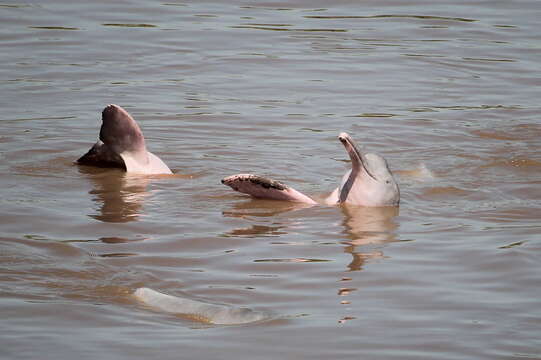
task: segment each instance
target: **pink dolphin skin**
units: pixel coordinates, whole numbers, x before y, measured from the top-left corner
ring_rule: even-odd
[[[111,104],[106,106],[102,113],[102,124],[99,136],[99,140],[87,153],[77,160],[78,164],[102,167],[113,167],[124,168],[127,173],[140,174],[171,174],[172,172],[162,160],[147,150],[144,137],[142,132],[138,125],[128,112],[118,105]]]
[[[371,153],[365,154],[359,151],[353,140],[347,133],[343,132],[338,137],[350,157],[352,168],[343,177],[341,184],[323,202],[329,205],[346,203],[354,205],[374,207],[383,206],[399,206],[400,194],[398,186],[386,161],[382,156]],[[311,204],[318,204],[315,200],[284,184],[267,178],[250,174],[238,174],[224,178],[221,182],[234,190],[258,198],[293,201]]]

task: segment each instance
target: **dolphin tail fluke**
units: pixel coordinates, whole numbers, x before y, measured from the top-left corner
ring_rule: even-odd
[[[77,164],[95,166],[104,167],[125,168],[125,164],[122,158],[101,141],[98,141],[93,145],[91,149],[77,160],[76,161]]]
[[[77,164],[105,167],[117,167],[124,168],[127,173],[138,174],[171,174],[171,171],[164,162],[155,155],[147,151],[143,134],[139,126],[127,111],[118,105],[111,104],[106,106],[102,112],[102,124],[100,129],[99,140],[87,153],[77,160]]]
[[[114,151],[119,154],[127,151],[137,155],[140,154],[146,154],[146,148],[144,136],[139,126],[127,111],[118,105],[110,104],[105,107],[102,112],[102,124],[99,136],[100,140],[108,146]]]
[[[269,316],[263,313],[246,308],[206,303],[185,298],[166,294],[145,287],[137,289],[134,293],[135,298],[139,301],[156,310],[181,315],[191,319],[206,323],[228,325],[249,323],[266,319]]]
[[[236,174],[222,179],[222,183],[232,188],[233,190],[250,195],[257,198],[292,201],[313,204],[318,204],[313,199],[290,187],[284,184],[274,180],[259,176],[250,174]]]
[[[141,160],[142,156],[136,156],[129,152],[124,152],[120,154],[120,156],[124,162],[127,173],[138,174],[154,175],[163,174],[172,174],[171,170],[167,166],[159,157],[150,152],[146,152],[146,161],[142,162]]]

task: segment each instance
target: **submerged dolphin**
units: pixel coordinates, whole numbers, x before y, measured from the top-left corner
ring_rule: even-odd
[[[371,153],[365,154],[359,151],[352,139],[347,133],[343,132],[338,137],[348,153],[351,160],[352,169],[345,174],[340,185],[323,202],[330,205],[344,203],[363,206],[398,206],[400,198],[399,188],[384,158],[379,155]],[[223,178],[222,183],[237,191],[259,198],[294,201],[312,204],[318,204],[315,200],[282,183],[252,174],[238,174]]]
[[[105,107],[102,113],[102,124],[99,136],[99,140],[87,153],[77,160],[77,164],[105,167],[115,167],[124,168],[128,173],[141,174],[171,174],[172,172],[162,160],[147,150],[144,137],[142,132],[138,125],[128,112],[118,105],[111,104]]]
[[[147,288],[138,288],[134,293],[135,298],[141,302],[155,309],[170,313],[181,315],[206,323],[227,325],[242,324],[258,321],[269,318],[266,314],[247,308],[206,303],[185,298],[169,295]]]

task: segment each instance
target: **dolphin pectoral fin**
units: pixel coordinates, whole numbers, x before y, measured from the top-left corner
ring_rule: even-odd
[[[277,181],[263,177],[251,174],[237,174],[224,178],[221,182],[236,191],[250,195],[257,198],[267,199],[282,200],[307,203],[310,204],[318,204],[313,199],[286,185]]]
[[[154,309],[173,314],[183,315],[188,318],[206,323],[227,325],[242,324],[264,320],[270,317],[266,314],[248,308],[214,304],[197,301],[182,297],[174,296],[158,292],[149,288],[138,288],[133,294],[137,300],[145,304]]]

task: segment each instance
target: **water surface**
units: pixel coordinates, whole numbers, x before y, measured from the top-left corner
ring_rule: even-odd
[[[0,198],[0,307],[0,355],[13,360],[52,357],[57,359],[198,358],[252,359],[256,358],[485,359],[541,358],[540,307],[541,160],[539,2],[351,2],[143,1],[73,3],[60,0],[0,3],[1,39]],[[303,206],[251,199],[220,185],[221,177],[240,172],[254,172],[280,180],[310,195],[322,196],[336,187],[350,163],[336,136],[345,130],[368,150],[385,155],[398,180],[403,198],[399,210]],[[73,162],[97,140],[101,109],[111,102],[125,107],[141,125],[150,149],[174,169],[175,175],[146,178],[127,176],[118,170],[74,166]],[[236,326],[216,326],[147,309],[130,296],[140,286],[191,299],[251,308],[272,314],[268,321]]]

